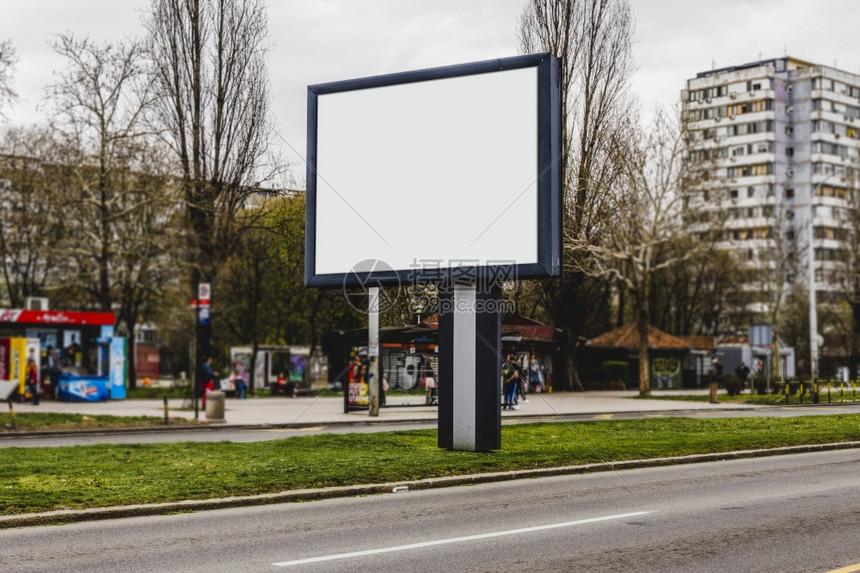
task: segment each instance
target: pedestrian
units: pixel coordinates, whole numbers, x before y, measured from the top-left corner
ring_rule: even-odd
[[[533,392],[538,393],[542,392],[544,383],[544,375],[540,364],[532,360],[530,370],[530,382]]]
[[[70,344],[66,347],[65,351],[68,363],[70,366],[77,367],[81,367],[81,347],[77,340],[76,335],[72,334]]]
[[[56,349],[55,350],[51,344],[46,347],[47,354],[46,359],[46,371],[50,380],[50,393],[54,400],[59,399],[59,382],[61,371],[59,355]]]
[[[523,360],[519,360],[516,365],[517,373],[517,379],[515,391],[515,404],[518,405],[521,397],[523,403],[527,403],[528,401],[526,397],[527,376],[526,369],[523,363]]]
[[[286,381],[284,388],[285,395],[293,398],[297,398],[297,383],[291,379],[291,373],[290,376]]]
[[[389,389],[389,385],[388,380],[387,373],[383,371],[381,377],[381,382],[379,390],[379,407],[386,407],[386,393]]]
[[[735,374],[740,382],[741,388],[745,387],[748,377],[750,373],[750,368],[746,365],[743,359],[735,370]],[[751,388],[751,394],[753,393]]]
[[[425,403],[429,405],[434,405],[438,403],[437,390],[438,384],[436,380],[435,373],[431,366],[426,366],[424,382],[426,393]]]
[[[246,393],[247,385],[245,381],[244,377],[240,371],[240,367],[236,366],[233,373],[232,380],[234,387],[236,391],[236,397],[239,399],[246,399],[247,397]]]
[[[708,372],[709,385],[710,389],[710,403],[718,403],[717,394],[719,383],[722,376],[722,364],[718,357],[713,357],[711,367]]]
[[[33,398],[32,405],[40,405],[39,396],[40,392],[39,375],[35,359],[34,351],[31,347],[27,360],[25,370],[25,378],[27,391],[31,393]]]
[[[206,401],[206,396],[208,392],[214,391],[215,372],[212,366],[212,357],[207,357],[201,368],[199,387],[202,395],[202,405],[205,409]]]
[[[514,355],[509,355],[502,367],[503,395],[503,410],[515,410],[519,408],[514,402],[515,398],[516,386],[518,382],[518,374],[516,366],[516,361]]]

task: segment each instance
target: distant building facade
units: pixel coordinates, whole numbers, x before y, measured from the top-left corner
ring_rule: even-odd
[[[851,286],[856,249],[857,203],[857,168],[860,155],[860,75],[786,56],[702,72],[687,81],[682,94],[682,107],[690,139],[690,160],[707,169],[707,183],[687,192],[688,212],[710,208],[712,219],[687,219],[692,233],[715,233],[719,247],[734,252],[757,279],[748,288],[769,293],[748,311],[764,314],[774,292],[787,293],[791,286],[808,285],[810,230],[814,252],[814,284],[819,304],[836,304]],[[713,225],[713,217],[721,218],[718,226]],[[785,288],[771,288],[779,281]]]

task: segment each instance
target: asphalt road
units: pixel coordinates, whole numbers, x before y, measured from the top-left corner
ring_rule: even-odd
[[[358,421],[352,424],[320,424],[286,428],[272,427],[264,428],[208,427],[197,429],[137,432],[115,431],[76,433],[53,433],[49,435],[19,435],[12,433],[0,433],[0,447],[55,447],[71,445],[159,443],[184,441],[199,442],[248,442],[267,441],[297,436],[315,434],[364,433],[423,428],[436,429],[436,420],[423,421],[364,424]],[[704,418],[716,418],[762,416],[786,417],[797,416],[850,414],[859,412],[856,404],[842,406],[836,405],[825,407],[766,407],[758,409],[730,410],[681,410],[666,412],[638,412],[545,416],[530,418],[503,418],[503,424],[589,420],[648,418],[678,416]]]
[[[190,572],[280,571],[471,572],[499,571],[748,572],[824,572],[860,563],[857,529],[860,518],[857,471],[860,466],[860,450],[841,451],[507,482],[466,487],[204,512],[0,531],[0,571],[129,572],[173,571]]]

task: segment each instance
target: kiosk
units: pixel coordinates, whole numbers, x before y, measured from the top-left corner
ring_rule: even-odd
[[[54,394],[44,370],[48,345],[57,350],[62,370],[57,397],[62,400],[100,400],[125,398],[126,347],[124,338],[114,336],[115,317],[114,313],[44,310],[0,309],[0,379],[18,382],[18,399],[23,400],[27,394],[24,374],[28,356],[35,356],[43,394]]]

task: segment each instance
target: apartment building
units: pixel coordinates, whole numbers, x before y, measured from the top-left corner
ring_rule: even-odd
[[[814,252],[814,283],[820,302],[832,300],[844,286],[846,262],[852,258],[856,177],[860,145],[860,75],[786,56],[702,72],[688,80],[682,94],[683,111],[693,139],[690,159],[708,172],[707,182],[691,192],[687,199],[692,213],[694,206],[722,215],[719,246],[734,251],[752,269],[758,269],[772,281],[780,279],[789,285],[808,282],[810,230]],[[704,221],[690,219],[692,232],[705,232]],[[795,254],[791,265],[784,256]]]

